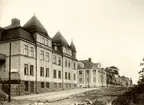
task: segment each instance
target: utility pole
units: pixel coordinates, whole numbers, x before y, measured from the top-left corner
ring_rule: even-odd
[[[10,37],[9,50],[9,94],[8,101],[11,102],[11,37]]]

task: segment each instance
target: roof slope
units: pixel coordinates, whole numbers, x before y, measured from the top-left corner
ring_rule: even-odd
[[[48,36],[47,31],[41,23],[37,18],[35,15],[22,27],[29,31],[33,33],[34,32],[39,32],[44,34]]]
[[[72,40],[70,46],[70,48],[73,49],[71,50],[76,52],[76,48]]]
[[[0,41],[9,40],[10,38],[14,39],[18,38],[22,38],[28,40],[32,42],[35,42],[33,37],[31,33],[27,32],[27,31],[20,27],[16,28],[14,28],[12,29],[6,30],[2,32],[2,37],[1,35]]]
[[[92,69],[92,68],[94,65],[94,63],[89,61],[90,60],[80,60],[80,63],[81,61],[84,65],[84,68],[82,69]],[[83,68],[78,68],[81,69]]]
[[[69,45],[67,41],[66,40],[59,31],[58,31],[52,39],[53,42],[59,44],[63,44],[65,46],[69,47]]]

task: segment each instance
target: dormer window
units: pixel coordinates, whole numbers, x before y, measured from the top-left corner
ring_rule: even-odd
[[[45,45],[47,45],[48,47],[49,43],[48,39],[47,38],[45,41]]]
[[[54,46],[54,50],[58,51],[57,50],[57,46]]]
[[[56,59],[57,59],[55,55],[53,55],[53,64],[56,64]]]
[[[45,40],[45,39],[42,35],[41,38],[40,42],[43,44],[44,44]]]

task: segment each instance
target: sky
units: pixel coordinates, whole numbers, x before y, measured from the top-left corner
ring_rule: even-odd
[[[91,58],[93,62],[101,62],[103,67],[115,66],[119,68],[120,75],[124,75],[128,77],[132,77],[134,83],[136,83],[138,79],[138,72],[140,69],[139,64],[141,63],[144,56],[144,0],[0,0],[0,27],[4,27],[11,24],[11,18],[16,18],[20,19],[22,27],[35,13],[36,16],[47,30],[50,37],[53,37],[57,31],[60,31],[65,38],[69,43],[73,40],[75,44],[77,51],[77,56],[78,60],[81,60]]]

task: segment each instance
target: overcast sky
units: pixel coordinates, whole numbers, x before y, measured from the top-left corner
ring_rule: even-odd
[[[70,44],[72,38],[77,48],[77,56],[79,60],[87,59],[91,56],[93,62],[101,62],[104,67],[113,65],[118,67],[120,70],[120,75],[124,75],[133,78],[134,84],[138,79],[139,64],[144,56],[144,0],[0,0],[0,26],[2,27],[6,26],[10,24],[12,18],[17,18],[21,20],[22,27],[35,13],[36,16],[41,22],[47,30],[50,37],[53,37],[55,33],[59,30]]]

